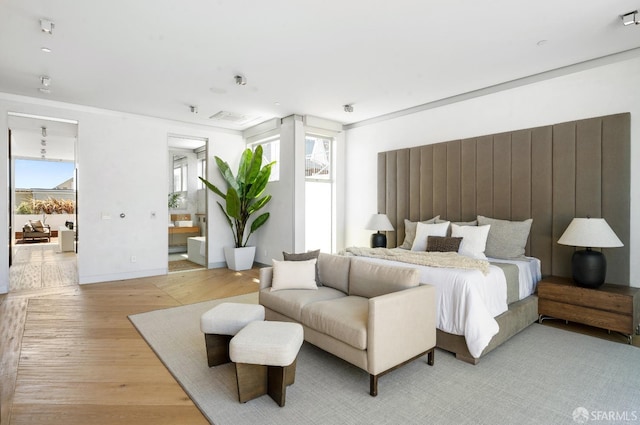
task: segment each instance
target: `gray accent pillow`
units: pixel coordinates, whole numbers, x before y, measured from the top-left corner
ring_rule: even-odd
[[[523,221],[514,221],[495,219],[478,215],[478,225],[490,225],[485,252],[487,256],[492,258],[511,259],[524,257],[526,245],[532,223],[532,219],[528,219]]]
[[[460,244],[463,238],[461,237],[451,237],[431,236],[427,236],[427,243],[426,252],[458,252]]]
[[[411,250],[416,235],[417,225],[418,222],[413,222],[404,218],[405,232],[405,238],[400,248]],[[421,221],[422,223],[427,224],[435,224],[440,217],[439,215],[425,221]]]
[[[305,253],[292,253],[282,252],[284,261],[305,261],[313,259],[318,259],[320,253],[320,249],[317,250],[309,251]],[[319,278],[318,263],[316,260],[315,271],[315,280],[317,286],[322,286]]]

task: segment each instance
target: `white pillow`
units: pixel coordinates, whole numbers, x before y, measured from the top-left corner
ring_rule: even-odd
[[[426,251],[427,244],[427,240],[428,236],[446,236],[450,221],[445,221],[445,222],[434,224],[426,224],[421,222],[417,223],[416,235],[411,248],[412,251]]]
[[[271,290],[274,291],[288,289],[317,289],[315,277],[316,273],[316,259],[302,261],[285,261],[273,260],[273,273]]]
[[[461,226],[451,223],[452,229],[451,237],[461,237],[463,238],[460,245],[458,253],[473,258],[486,260],[487,258],[484,252],[486,247],[487,238],[491,225],[477,226]]]
[[[193,227],[193,221],[191,220],[180,220],[175,222],[175,226],[178,227]]]

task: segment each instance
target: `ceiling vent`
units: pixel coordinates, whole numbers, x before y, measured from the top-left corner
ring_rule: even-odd
[[[212,120],[216,121],[220,121],[240,125],[244,125],[254,121],[261,117],[241,114],[231,112],[227,111],[221,111],[209,117]]]

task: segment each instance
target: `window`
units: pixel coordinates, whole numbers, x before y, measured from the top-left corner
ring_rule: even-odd
[[[334,236],[333,223],[334,215],[333,200],[334,184],[332,172],[332,154],[333,138],[307,134],[305,138],[305,240],[306,250],[319,249],[323,252],[333,252]]]
[[[197,176],[206,179],[206,158],[199,158],[197,162]],[[197,188],[200,189],[204,189],[204,183],[198,178],[197,184]]]
[[[280,166],[279,162],[280,156],[280,139],[266,139],[249,145],[250,149],[255,149],[258,145],[262,145],[263,151],[263,158],[262,165],[267,164],[271,162],[276,161],[276,163],[272,167],[269,181],[279,181],[280,176],[279,175]]]
[[[175,155],[173,162],[174,166],[173,173],[173,192],[185,192],[188,190],[187,186],[188,182],[187,173],[187,159],[185,156],[181,156]]]
[[[331,180],[331,149],[332,139],[318,136],[307,135],[305,138],[305,176],[308,178],[326,180]]]

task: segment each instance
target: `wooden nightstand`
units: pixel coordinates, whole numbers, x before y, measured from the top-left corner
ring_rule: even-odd
[[[546,316],[583,324],[621,333],[627,336],[629,344],[632,344],[633,333],[637,331],[640,320],[640,290],[636,288],[612,284],[605,284],[596,290],[577,286],[570,278],[555,277],[551,276],[540,281],[537,285],[539,322],[543,322]]]

